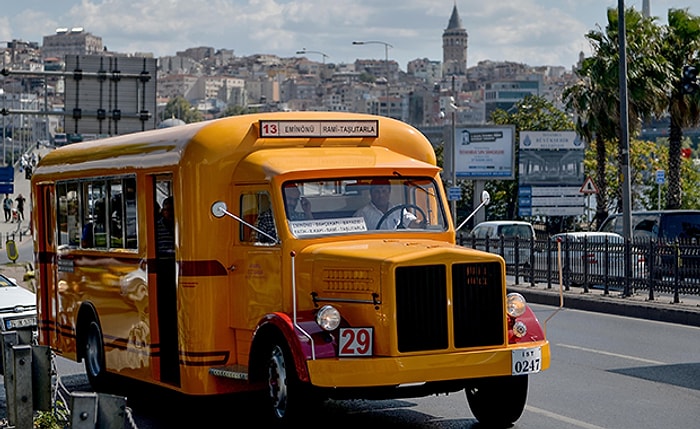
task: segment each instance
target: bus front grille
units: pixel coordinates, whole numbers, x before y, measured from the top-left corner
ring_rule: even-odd
[[[482,347],[504,344],[504,333],[503,296],[501,282],[501,266],[497,263],[485,263],[469,264],[465,263],[452,265],[452,286],[447,283],[447,267],[443,265],[400,267],[396,269],[396,295],[398,348],[401,353],[429,350],[439,350],[448,348],[451,344],[456,348]],[[452,301],[452,314],[454,338],[448,338],[448,326],[449,296]]]

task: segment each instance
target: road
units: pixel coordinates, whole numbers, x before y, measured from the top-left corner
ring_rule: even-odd
[[[553,316],[547,325],[547,334],[552,344],[552,364],[549,370],[530,377],[529,402],[515,429],[656,429],[664,427],[677,429],[696,428],[700,407],[700,328],[568,309],[564,309]],[[309,410],[314,421],[332,422],[335,428],[386,427],[447,429],[457,428],[474,429],[479,428],[468,407],[464,392],[443,396],[389,401],[329,401],[322,410]],[[213,427],[225,421],[236,427],[256,427],[254,413],[250,425],[246,426],[253,409],[247,397],[191,398],[147,386],[127,384],[126,391],[116,392],[126,397],[134,422],[139,429],[152,429],[170,427]],[[80,366],[64,362],[59,367],[59,375],[75,374],[65,378],[78,390],[89,390]],[[542,322],[556,311],[552,306],[532,305]],[[508,400],[506,391],[502,400]]]

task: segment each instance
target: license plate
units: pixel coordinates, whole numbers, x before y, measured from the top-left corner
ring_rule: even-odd
[[[522,375],[526,374],[537,373],[541,371],[542,358],[541,357],[541,347],[534,347],[532,348],[516,349],[512,351],[512,375]]]
[[[11,330],[37,326],[37,321],[36,317],[26,317],[24,318],[6,320],[6,329]]]
[[[339,356],[371,356],[373,353],[373,328],[369,327],[365,327],[361,328],[340,328],[339,349]]]

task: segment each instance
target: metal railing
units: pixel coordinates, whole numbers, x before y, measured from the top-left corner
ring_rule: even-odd
[[[478,239],[474,237],[458,237],[458,245],[498,254],[505,258],[507,275],[514,276],[516,284],[525,283],[545,283],[549,288],[558,283],[561,269],[563,286],[568,290],[573,286],[582,287],[585,293],[591,288],[603,289],[605,295],[618,290],[623,297],[641,293],[648,293],[648,300],[654,300],[657,293],[672,294],[674,303],[680,302],[680,295],[700,295],[700,243],[678,241],[668,242],[661,240],[645,239],[614,241],[607,239],[599,241],[578,240],[524,239],[501,237],[497,239]]]

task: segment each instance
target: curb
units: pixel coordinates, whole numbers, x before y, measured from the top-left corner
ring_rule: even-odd
[[[643,301],[638,298],[624,298],[618,295],[605,295],[593,293],[585,293],[574,291],[564,291],[561,297],[558,290],[552,289],[543,290],[536,287],[526,287],[511,285],[507,286],[508,292],[517,292],[524,296],[528,302],[559,307],[561,298],[563,295],[563,307],[573,309],[603,313],[692,326],[700,327],[700,305],[666,303],[658,299],[654,301]]]

